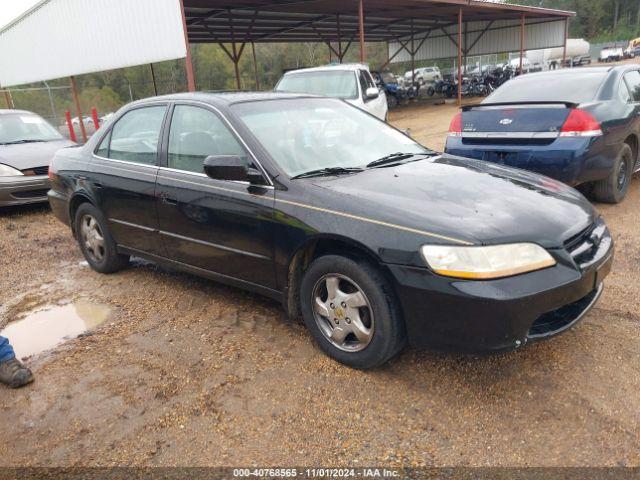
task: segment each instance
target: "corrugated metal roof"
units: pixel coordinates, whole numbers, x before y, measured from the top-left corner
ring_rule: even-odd
[[[186,51],[179,0],[44,0],[0,32],[0,84],[4,87],[155,62],[185,57]]]

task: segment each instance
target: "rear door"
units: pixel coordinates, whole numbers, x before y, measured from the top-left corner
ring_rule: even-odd
[[[273,259],[272,219],[274,203],[274,190],[272,186],[259,187],[251,186],[246,182],[213,180],[204,173],[203,162],[208,156],[235,155],[245,160],[248,166],[257,166],[253,156],[220,113],[206,106],[185,103],[175,105],[171,117],[169,131],[165,133],[166,153],[157,184],[159,223],[160,235],[169,258],[199,268],[275,290]]]
[[[629,99],[630,103],[634,106],[630,121],[630,126],[631,132],[635,133],[637,137],[640,136],[640,71],[635,70],[627,73],[624,76],[624,81],[628,87],[630,99]],[[640,155],[639,153],[636,165],[636,171],[640,166]]]
[[[158,173],[158,158],[159,142],[168,105],[160,103],[135,108],[125,113],[113,126],[102,140],[95,152],[91,167],[93,188],[96,192],[98,206],[108,221],[110,230],[117,244],[133,249],[157,255],[163,252],[157,234],[157,219],[155,189],[156,178]]]

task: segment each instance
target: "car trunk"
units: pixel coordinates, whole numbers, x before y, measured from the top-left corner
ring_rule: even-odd
[[[464,144],[475,145],[549,145],[556,140],[571,110],[570,105],[558,104],[537,104],[533,105],[504,105],[486,106],[482,105],[464,108],[462,114],[462,140]]]

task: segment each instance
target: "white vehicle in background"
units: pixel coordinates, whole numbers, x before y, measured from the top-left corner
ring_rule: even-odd
[[[619,47],[613,47],[611,48],[606,48],[602,50],[599,56],[599,61],[605,63],[619,61],[624,58],[624,52],[623,48]]]
[[[387,119],[388,107],[385,93],[378,88],[370,73],[368,66],[361,64],[343,64],[295,70],[285,73],[276,86],[274,91],[312,94],[341,99],[375,116],[384,121]]]
[[[423,85],[431,83],[435,83],[442,80],[442,75],[440,69],[436,66],[431,67],[424,67],[415,69],[415,82],[421,85]],[[404,74],[405,81],[411,83],[413,80],[413,71],[410,70]]]

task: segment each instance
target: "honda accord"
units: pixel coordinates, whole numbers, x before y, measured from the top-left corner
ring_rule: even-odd
[[[269,296],[279,301],[291,317],[301,316],[321,349],[339,361],[357,368],[373,368],[392,358],[408,342],[416,346],[490,352],[515,349],[525,344],[563,332],[580,320],[599,298],[612,261],[613,243],[604,221],[580,193],[561,183],[538,175],[480,161],[439,154],[426,148],[376,118],[340,100],[282,93],[195,94],[151,98],[126,106],[83,147],[61,150],[52,162],[50,202],[56,216],[70,226],[89,265],[98,272],[113,273],[125,267],[133,255]]]

